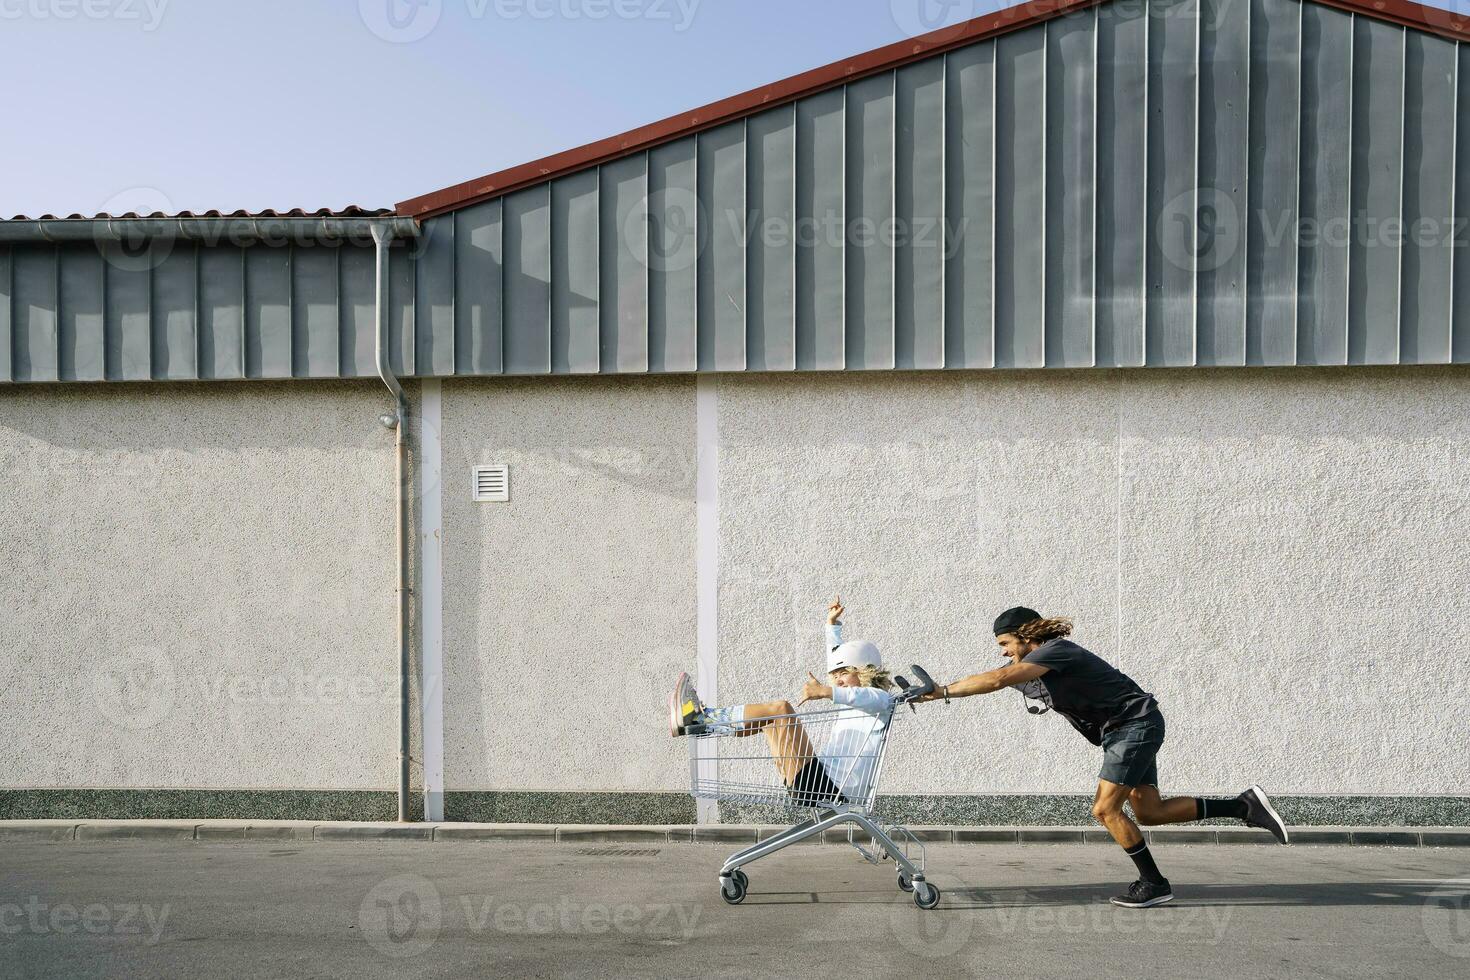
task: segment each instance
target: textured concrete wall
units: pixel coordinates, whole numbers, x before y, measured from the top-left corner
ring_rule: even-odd
[[[823,601],[839,590],[851,607],[848,636],[875,639],[892,662],[921,662],[942,679],[998,665],[987,624],[1001,608],[1019,603],[1076,618],[1078,640],[1119,665],[1160,698],[1170,727],[1159,770],[1166,790],[1237,791],[1254,779],[1281,793],[1467,794],[1470,787],[1464,752],[1470,730],[1470,597],[1465,525],[1470,488],[1470,378],[1453,369],[1234,371],[720,378],[721,499],[720,686],[725,699],[795,693],[806,669],[822,663],[818,629]],[[1098,754],[1056,716],[1030,717],[1012,692],[906,716],[894,737],[884,790],[923,793],[1089,792]]]
[[[650,791],[688,789],[687,749],[667,736],[665,697],[676,671],[693,668],[695,627],[694,384],[692,378],[591,379],[446,382],[443,387],[445,747],[446,788],[451,791],[510,790]],[[474,464],[508,463],[512,500],[504,504],[472,503],[469,477]]]
[[[1020,601],[1077,619],[1077,636],[1160,696],[1171,730],[1160,768],[1166,791],[1232,791],[1257,778],[1279,794],[1470,794],[1463,752],[1470,730],[1465,525],[1470,463],[1470,381],[1457,369],[1288,370],[772,376],[720,377],[720,671],[723,700],[795,695],[806,669],[821,669],[820,611],[836,591],[850,603],[849,636],[876,639],[893,663],[922,662],[942,679],[997,665],[987,624],[998,609]],[[373,421],[386,402],[375,385],[285,385],[17,388],[0,393],[0,461],[6,475],[0,537],[9,564],[4,602],[14,668],[0,695],[2,786],[392,789],[396,759],[391,436]],[[687,784],[687,748],[664,733],[664,698],[672,675],[695,664],[695,386],[692,378],[459,380],[443,384],[445,772],[449,791],[680,792]],[[883,788],[888,793],[1089,793],[1098,755],[1057,718],[1026,715],[1017,694],[1003,693],[902,718]],[[492,461],[511,464],[511,504],[473,504],[469,468]]]
[[[394,613],[392,436],[375,421],[389,401],[376,383],[252,384],[0,388],[0,470],[4,475],[0,545],[6,564],[0,610],[6,631],[6,680],[0,687],[0,785],[11,787],[322,788],[392,790],[396,771],[396,633]]]

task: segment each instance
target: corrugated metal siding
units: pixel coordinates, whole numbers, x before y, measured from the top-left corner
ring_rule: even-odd
[[[896,69],[426,221],[420,242],[394,248],[391,273],[394,368],[406,375],[458,375],[1049,367],[1429,363],[1470,360],[1470,271],[1463,247],[1469,161],[1465,53],[1457,42],[1309,2],[1290,0],[1152,0],[1086,9]],[[202,248],[189,242],[152,267],[103,258],[90,246],[0,248],[0,378],[17,381],[373,375],[372,254],[358,247]]]

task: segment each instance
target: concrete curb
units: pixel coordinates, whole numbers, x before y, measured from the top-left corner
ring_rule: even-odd
[[[747,825],[583,825],[200,820],[0,820],[0,841],[109,841],[118,840],[175,841],[358,841],[600,843],[618,842],[751,844],[779,833],[784,827]],[[1470,827],[1305,827],[1292,829],[1293,845],[1432,847],[1470,847]],[[1101,829],[1081,827],[915,827],[908,829],[924,843],[984,844],[989,843],[1084,843],[1111,844],[1111,838]],[[1154,844],[1274,844],[1268,833],[1244,828],[1177,827],[1147,829],[1146,836]],[[803,844],[847,844],[846,827],[809,838]]]

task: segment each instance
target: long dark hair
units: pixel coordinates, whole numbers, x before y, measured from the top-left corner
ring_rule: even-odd
[[[1068,617],[1053,617],[1032,620],[1017,627],[1013,632],[1022,640],[1038,644],[1053,639],[1070,635],[1073,629],[1072,620]]]

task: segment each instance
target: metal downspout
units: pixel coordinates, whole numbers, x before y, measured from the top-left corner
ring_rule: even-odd
[[[392,372],[388,354],[389,314],[387,299],[388,249],[393,237],[393,227],[387,224],[374,224],[371,229],[376,252],[375,297],[377,321],[375,352],[379,376],[395,398],[394,426],[396,434],[395,468],[397,513],[396,522],[397,606],[399,642],[399,768],[397,792],[398,822],[408,822],[408,810],[410,765],[409,744],[409,682],[411,666],[408,621],[408,496],[405,486],[407,441],[407,401],[403,388]]]

